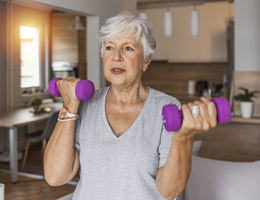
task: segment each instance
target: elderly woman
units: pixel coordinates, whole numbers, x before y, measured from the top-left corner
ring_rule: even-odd
[[[155,51],[156,44],[153,34],[151,23],[144,19],[136,18],[126,11],[116,16],[108,19],[100,31],[99,38],[103,60],[105,78],[110,82],[112,86],[96,90],[93,98],[88,101],[80,101],[75,94],[75,87],[78,81],[74,76],[57,81],[58,86],[64,101],[63,110],[70,113],[68,120],[60,118],[46,148],[44,160],[44,170],[46,181],[53,186],[63,185],[72,179],[80,169],[80,178],[73,196],[73,200],[126,200],[150,200],[173,199],[179,195],[184,189],[188,180],[191,169],[191,155],[194,135],[216,126],[216,108],[209,98],[202,97],[200,101],[180,106],[180,102],[172,97],[143,85],[141,79],[142,74],[147,70]],[[181,129],[175,132],[167,132],[164,128],[161,117],[162,109],[165,104],[175,104],[183,110],[184,120]],[[192,115],[192,106],[199,106],[199,115]]]

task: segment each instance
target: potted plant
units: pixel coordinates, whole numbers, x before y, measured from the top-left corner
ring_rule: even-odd
[[[235,99],[239,101],[240,101],[240,105],[241,113],[243,118],[250,118],[252,114],[253,102],[251,99],[252,97],[256,97],[255,94],[255,93],[259,93],[259,91],[257,91],[249,92],[248,89],[241,87],[239,87],[239,89],[244,91],[244,94],[239,94],[235,96]]]
[[[34,98],[30,103],[31,106],[33,106],[35,112],[40,111],[40,106],[42,103],[42,99],[40,98]]]

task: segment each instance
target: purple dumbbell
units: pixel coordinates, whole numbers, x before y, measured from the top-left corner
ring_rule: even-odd
[[[163,121],[165,129],[169,132],[171,131],[175,131],[180,130],[183,119],[183,114],[182,110],[179,110],[177,106],[174,104],[169,104],[171,105],[166,105],[163,107],[162,114]],[[231,108],[227,99],[223,97],[218,97],[220,98],[215,98],[212,100],[215,104],[217,111],[217,122],[218,124],[222,124],[230,122],[232,115]]]
[[[95,88],[93,82],[92,82],[88,80],[80,80],[77,84],[75,89],[76,95],[80,100],[90,100],[93,96],[95,92]],[[52,96],[61,97],[61,95],[58,86],[56,85],[57,81],[63,79],[61,78],[55,78],[51,80],[49,84],[49,92]]]

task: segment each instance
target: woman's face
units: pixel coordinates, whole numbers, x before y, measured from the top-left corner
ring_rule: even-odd
[[[141,79],[142,70],[147,68],[150,60],[144,61],[144,57],[143,48],[141,42],[136,42],[134,33],[132,36],[128,37],[120,38],[113,40],[106,40],[104,45],[103,56],[104,74],[106,78],[112,85],[121,86],[129,86],[140,83]]]

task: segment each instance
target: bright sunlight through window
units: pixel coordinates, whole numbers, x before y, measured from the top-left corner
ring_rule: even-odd
[[[39,29],[33,27],[21,26],[20,28],[20,32],[21,62],[21,77],[20,81],[21,85],[21,88],[34,87],[39,87],[40,85],[40,52]]]

